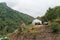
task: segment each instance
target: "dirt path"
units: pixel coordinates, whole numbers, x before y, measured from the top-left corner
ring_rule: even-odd
[[[44,25],[36,25],[36,28],[37,26],[40,31],[36,33],[30,33],[28,32],[24,34],[13,34],[13,33],[9,36],[10,40],[60,40],[60,33],[55,33],[57,34],[51,33],[51,30],[48,26]]]

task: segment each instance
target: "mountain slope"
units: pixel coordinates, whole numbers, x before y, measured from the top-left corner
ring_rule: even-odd
[[[50,27],[46,25],[35,25],[38,27],[33,26],[29,29],[30,28],[26,28],[29,30],[25,30],[20,33],[15,34],[17,33],[11,33],[8,35],[10,40],[56,40],[54,39],[59,40],[60,40],[60,31],[57,33],[52,33],[52,31]],[[24,33],[24,31],[25,31],[25,32]]]
[[[27,24],[33,20],[34,18],[26,14],[24,14],[15,10],[12,9],[5,4],[7,3],[0,3],[0,33],[1,35],[9,33],[14,31],[17,27],[18,26],[22,24],[23,23]]]

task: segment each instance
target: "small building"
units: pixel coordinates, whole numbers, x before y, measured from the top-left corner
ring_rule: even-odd
[[[36,19],[32,21],[32,25],[41,25],[42,23],[43,22],[38,19]]]
[[[44,25],[48,25],[48,22],[43,22],[42,24]]]

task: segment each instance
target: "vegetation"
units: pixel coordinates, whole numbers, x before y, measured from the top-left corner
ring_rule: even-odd
[[[34,18],[30,16],[17,11],[12,9],[5,4],[7,3],[0,3],[0,35],[7,35],[5,34],[11,33],[16,30],[18,26],[19,26],[23,23],[24,23],[28,26],[24,27],[22,27],[16,32],[19,33],[29,33],[30,32],[31,33],[35,33],[43,31],[39,29],[37,25],[37,28],[36,25],[28,25],[26,24],[30,24]],[[60,22],[60,6],[58,6],[54,8],[49,8],[44,16],[40,17],[36,17],[39,19],[43,21],[52,21],[51,25],[50,26],[52,30],[53,34],[54,33],[58,32],[59,27],[60,25],[59,26]],[[33,39],[35,40],[35,34]],[[44,29],[42,27],[44,26],[42,26],[41,29]],[[9,39],[5,39],[3,40],[7,40]],[[39,27],[40,27],[40,26],[39,25]]]
[[[8,38],[4,38],[1,40],[10,40]]]
[[[39,26],[33,25],[28,25],[24,27],[26,29],[22,30],[22,33],[29,33],[27,32],[32,33],[36,33],[40,31],[38,27]]]
[[[49,8],[44,16],[40,17],[36,17],[39,19],[43,21],[48,21],[50,26],[53,31],[51,32],[57,32],[59,27],[57,26],[60,25],[60,6],[57,6],[53,8]]]
[[[52,21],[57,18],[60,18],[60,6],[58,6],[54,8],[49,8],[49,11],[48,9],[45,15],[45,19],[46,17],[48,21]]]
[[[56,6],[55,8],[49,8],[44,16],[40,17],[36,17],[39,19],[43,21],[54,21],[55,19],[59,19],[60,17],[60,6]]]
[[[19,26],[23,23],[28,24],[30,23],[28,22],[31,22],[34,18],[26,14],[24,14],[15,10],[12,9],[5,4],[7,3],[0,3],[0,35],[5,35],[12,32]]]
[[[53,33],[57,33],[59,28],[58,23],[55,23],[55,22],[51,24],[50,27]]]

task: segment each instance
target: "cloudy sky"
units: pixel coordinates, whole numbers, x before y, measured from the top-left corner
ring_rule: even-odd
[[[19,11],[32,16],[35,17],[39,16],[43,16],[49,7],[53,7],[52,8],[56,6],[60,6],[60,0],[0,0],[0,2],[6,2],[9,7],[11,7],[11,8]]]

